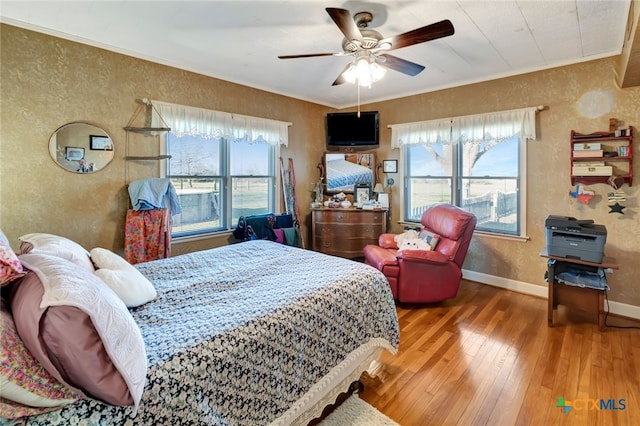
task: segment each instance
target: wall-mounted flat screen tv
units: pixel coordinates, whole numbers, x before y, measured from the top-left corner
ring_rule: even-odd
[[[357,112],[331,113],[327,113],[327,147],[357,147],[361,146],[370,147],[374,147],[379,145],[379,115],[378,111],[361,111],[359,118]]]

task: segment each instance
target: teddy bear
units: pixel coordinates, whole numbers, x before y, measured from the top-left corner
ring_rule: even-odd
[[[418,239],[419,237],[419,233],[415,230],[408,230],[404,232],[405,233],[395,235],[394,237],[394,241],[396,242],[397,247],[403,246],[402,245],[404,241]]]
[[[423,250],[430,251],[431,247],[425,240],[418,238],[414,238],[416,239],[412,239],[404,240],[399,247],[399,251],[408,250]]]

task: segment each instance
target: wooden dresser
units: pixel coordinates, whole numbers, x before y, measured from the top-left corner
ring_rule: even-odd
[[[317,208],[311,210],[312,218],[312,249],[326,254],[349,258],[363,257],[363,248],[368,244],[377,244],[379,235],[386,232],[387,210],[363,210],[352,208],[347,209],[341,208]]]

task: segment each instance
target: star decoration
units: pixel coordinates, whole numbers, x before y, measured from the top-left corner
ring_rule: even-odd
[[[623,206],[616,202],[614,205],[609,206],[610,210],[609,213],[617,213],[624,214],[622,210],[626,207],[624,206]]]

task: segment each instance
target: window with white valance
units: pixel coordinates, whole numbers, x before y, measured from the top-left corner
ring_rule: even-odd
[[[431,205],[440,202],[455,204],[475,214],[478,219],[478,230],[493,233],[520,236],[524,236],[524,230],[526,158],[525,140],[536,140],[536,114],[538,107],[520,109],[392,125],[392,148],[401,149],[403,161],[403,220],[410,222],[419,222],[422,212]]]
[[[220,232],[227,232],[235,227],[239,217],[257,214],[272,213],[276,211],[277,160],[280,146],[288,146],[288,128],[291,123],[156,101],[151,101],[151,123],[153,127],[167,127],[171,129],[164,137],[166,153],[171,157],[166,164],[166,177],[170,178],[180,198],[183,213],[173,216],[172,237],[195,236]]]
[[[392,130],[392,148],[396,149],[406,145],[425,144],[431,144],[439,142],[449,143],[461,137],[469,141],[477,142],[490,139],[501,140],[518,135],[523,139],[536,140],[536,129],[535,120],[538,107],[533,107],[506,111],[447,118],[410,123],[396,124],[390,126]]]
[[[178,137],[187,136],[198,136],[204,139],[217,138],[225,138],[231,140],[242,140],[250,143],[263,142],[271,144],[288,146],[288,128],[291,123],[212,110],[169,103],[154,100],[150,102],[153,107],[152,124],[156,127],[162,127],[164,123],[172,129],[172,133]]]

